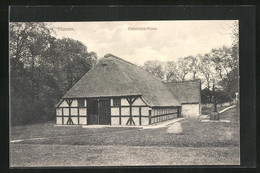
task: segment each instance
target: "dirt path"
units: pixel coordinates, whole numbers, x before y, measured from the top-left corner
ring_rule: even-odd
[[[221,113],[222,113],[234,107],[236,107],[236,105],[231,105],[233,106],[230,106],[218,112]]]

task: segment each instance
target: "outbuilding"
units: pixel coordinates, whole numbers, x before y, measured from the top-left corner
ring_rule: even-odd
[[[198,80],[185,81],[181,82],[175,82],[165,83],[165,84],[177,100],[181,103],[182,107],[182,116],[185,117],[197,117],[201,115],[201,82],[198,78]]]
[[[176,118],[181,116],[181,104],[170,91],[165,84],[163,84],[159,78],[137,66],[111,54],[107,54],[105,57],[100,59],[95,66],[84,75],[62,98],[56,107],[56,124],[65,125],[92,125],[96,124],[107,125],[148,125]]]

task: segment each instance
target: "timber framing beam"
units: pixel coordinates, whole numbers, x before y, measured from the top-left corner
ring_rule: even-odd
[[[141,111],[142,107],[139,107],[139,125],[142,125],[142,109]]]
[[[66,99],[66,101],[69,106],[69,116],[68,120],[66,124],[69,125],[74,125],[74,124],[71,117],[71,105],[73,101],[72,99]]]
[[[120,100],[119,109],[119,124],[120,126],[122,124],[121,120],[122,122],[122,118],[120,117],[122,117],[121,113],[122,115],[121,110],[121,102]],[[121,101],[121,98],[120,99]]]
[[[132,105],[138,97],[127,97],[126,99],[128,102],[130,106],[130,113],[129,118],[126,124],[126,125],[130,124],[131,125],[135,125],[135,123],[132,116]]]

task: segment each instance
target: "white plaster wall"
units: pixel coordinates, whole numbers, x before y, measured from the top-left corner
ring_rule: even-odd
[[[133,121],[134,121],[136,126],[140,125],[139,124],[139,117],[133,117]]]
[[[128,101],[124,98],[122,98],[121,101],[121,105],[124,106],[128,106],[129,105]]]
[[[78,107],[77,99],[74,99],[72,102],[71,107]]]
[[[149,125],[149,118],[148,117],[146,118],[147,117],[142,117],[142,125]]]
[[[113,106],[113,98],[111,98],[110,101],[110,105]]]
[[[62,115],[62,109],[60,108],[56,108],[56,115]]]
[[[62,117],[56,117],[56,124],[60,125],[61,123],[62,125]]]
[[[87,111],[86,108],[79,108],[79,112],[80,116],[86,116],[87,115]]]
[[[78,115],[78,113],[77,110],[78,112],[77,108],[71,108],[71,115]]]
[[[128,107],[121,107],[121,115],[128,115],[129,117],[130,112],[130,108]]]
[[[185,117],[198,117],[200,114],[200,109],[199,104],[182,104],[182,115]]]
[[[69,115],[69,108],[63,108],[63,111],[64,115]]]
[[[72,120],[75,125],[79,124],[78,123],[78,117],[71,117]]]
[[[69,108],[63,108],[63,110],[64,116],[68,116],[64,118],[64,124],[66,124],[68,119],[69,113]],[[86,108],[79,108],[79,110],[80,116],[87,116],[87,112]],[[71,115],[76,116],[78,115],[78,109],[76,108],[71,108]],[[87,117],[80,117],[80,125],[81,124],[87,124]],[[61,116],[62,116],[62,108],[56,108],[56,115]],[[77,101],[77,99],[74,99],[71,106],[73,107],[77,107],[78,106]],[[66,101],[64,100],[60,105],[60,107],[68,107],[68,105]],[[56,117],[57,124],[62,124],[62,117]],[[78,117],[72,117],[72,120],[74,124],[78,124]],[[84,103],[86,107],[87,104],[87,101],[85,99]]]
[[[68,107],[68,105],[66,101],[64,100],[63,100],[59,107]]]
[[[111,117],[111,125],[119,125],[119,117]]]
[[[119,108],[111,108],[111,115],[119,115]]]
[[[128,121],[129,117],[121,117],[121,123],[122,125],[126,125],[127,121]]]
[[[85,117],[80,117],[80,124],[84,124],[83,125],[87,124],[87,118]]]
[[[66,126],[68,119],[68,117],[64,117],[64,123]]]
[[[141,107],[141,115],[149,115],[149,108],[147,107]]]
[[[146,104],[139,98],[137,98],[133,104],[133,105],[137,105],[138,106],[142,105],[142,106]]]
[[[139,115],[139,107],[132,107],[132,115]],[[129,114],[130,114],[130,113],[129,112]]]

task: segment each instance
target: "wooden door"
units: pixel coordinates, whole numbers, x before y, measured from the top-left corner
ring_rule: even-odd
[[[88,125],[99,124],[98,108],[98,100],[88,100],[87,103],[88,104],[87,109],[87,123]]]
[[[100,99],[99,101],[98,108],[99,120],[99,124],[106,125],[107,125],[111,124],[110,105],[110,100],[108,99]]]

